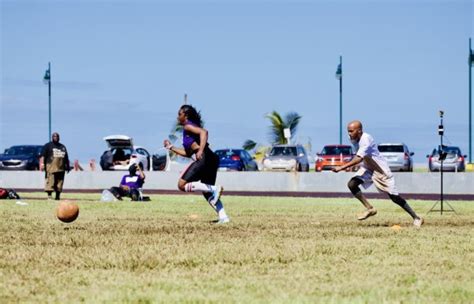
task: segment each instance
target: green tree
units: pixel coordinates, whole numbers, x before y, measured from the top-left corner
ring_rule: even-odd
[[[291,133],[291,138],[293,138],[296,133],[298,125],[302,117],[297,112],[288,112],[283,120],[282,116],[278,112],[274,111],[266,115],[266,116],[271,122],[270,130],[269,134],[271,143],[274,144],[286,144],[287,141],[284,135],[284,129],[290,129]]]
[[[248,151],[250,151],[254,149],[257,145],[258,144],[254,141],[250,139],[249,139],[245,141],[242,147],[244,149]]]

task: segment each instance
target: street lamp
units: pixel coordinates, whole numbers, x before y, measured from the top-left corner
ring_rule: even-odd
[[[48,91],[49,101],[48,105],[49,111],[49,134],[48,141],[50,141],[52,132],[51,131],[51,65],[49,61],[48,66],[48,70],[46,70],[43,80],[45,84],[48,84]]]
[[[472,88],[471,90],[472,82],[472,75],[471,77],[472,71],[472,66],[474,62],[474,53],[471,47],[471,37],[469,40],[469,55],[468,59],[469,71],[469,164],[472,164]]]
[[[342,144],[342,77],[342,56],[340,56],[340,63],[339,63],[335,76],[337,77],[335,78],[339,80],[339,144]]]

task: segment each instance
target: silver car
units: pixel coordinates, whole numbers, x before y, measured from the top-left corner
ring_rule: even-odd
[[[413,157],[414,153],[409,151],[408,147],[403,143],[380,143],[378,147],[380,154],[384,156],[387,161],[389,166],[392,171],[404,171],[413,172]]]
[[[465,161],[466,155],[462,155],[460,148],[455,146],[443,146],[442,150],[438,148],[433,149],[432,153],[429,155],[427,155],[428,161],[429,171],[432,172],[441,170],[440,150],[442,151],[442,156],[444,156],[443,167],[443,171],[448,171],[461,172],[465,171]]]
[[[303,146],[299,145],[277,145],[272,148],[270,152],[263,160],[263,171],[309,171],[309,163],[307,154]]]

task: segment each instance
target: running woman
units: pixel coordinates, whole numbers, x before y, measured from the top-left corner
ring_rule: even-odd
[[[230,220],[225,211],[220,198],[224,188],[215,184],[219,161],[218,156],[209,148],[208,139],[208,131],[202,127],[202,122],[200,113],[193,107],[189,105],[182,105],[179,111],[177,119],[179,124],[183,126],[183,148],[178,148],[172,145],[169,140],[164,140],[164,147],[173,152],[184,157],[194,158],[194,161],[185,169],[178,182],[178,187],[181,191],[190,192],[201,191],[211,207],[218,213],[218,224],[228,223]]]
[[[373,183],[380,192],[386,193],[393,202],[398,205],[412,217],[414,226],[418,228],[424,223],[424,220],[416,214],[406,201],[399,194],[396,188],[394,178],[390,169],[384,157],[379,152],[378,148],[370,134],[363,132],[362,122],[355,120],[348,124],[347,129],[349,137],[357,152],[354,158],[349,162],[341,166],[333,168],[332,171],[337,172],[350,168],[356,165],[361,164],[360,168],[347,184],[353,195],[363,204],[366,209],[358,218],[358,220],[364,220],[372,216],[376,215],[377,211],[368,201],[359,188],[360,184],[366,189]]]

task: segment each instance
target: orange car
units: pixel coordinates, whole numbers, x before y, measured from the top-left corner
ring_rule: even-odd
[[[352,151],[352,146],[348,145],[325,145],[321,152],[317,154],[317,157],[315,165],[315,171],[318,172],[330,170],[336,166],[340,166],[351,161],[354,156],[353,149]],[[351,168],[345,171],[350,171],[358,168]]]

